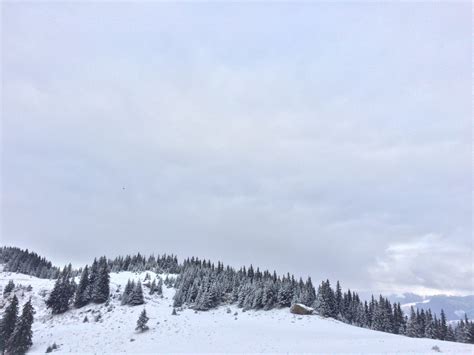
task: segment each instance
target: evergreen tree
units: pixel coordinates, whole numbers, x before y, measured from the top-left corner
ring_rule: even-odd
[[[129,298],[128,304],[132,305],[132,306],[144,304],[144,299],[142,286],[140,281],[138,281],[133,290]]]
[[[439,337],[441,340],[445,340],[446,338],[448,328],[447,327],[447,322],[445,314],[443,309],[441,309],[441,315],[440,313],[441,320]]]
[[[324,317],[336,317],[335,297],[334,292],[331,287],[328,279],[326,282],[323,281],[318,289],[317,297],[315,306],[319,314]]]
[[[31,298],[23,307],[22,314],[20,318],[16,322],[15,328],[8,341],[7,340],[6,352],[10,354],[25,354],[32,345],[32,326],[34,318],[34,309],[31,303]]]
[[[455,341],[455,332],[451,324],[447,328],[445,340],[448,341]]]
[[[75,292],[76,285],[73,279],[71,279],[71,266],[69,266],[64,268],[63,271],[56,281],[55,285],[46,302],[47,307],[52,309],[52,313],[55,314],[63,313],[68,310],[70,302]]]
[[[90,300],[89,295],[89,270],[87,265],[86,265],[81,275],[80,281],[78,286],[76,292],[74,303],[74,306],[78,308],[82,307],[88,304]]]
[[[137,321],[137,325],[135,329],[141,332],[148,330],[149,328],[147,325],[147,323],[149,319],[147,316],[146,311],[144,308]]]
[[[412,305],[410,308],[410,316],[407,325],[406,335],[410,337],[416,337],[418,336],[417,329],[417,321],[416,314]]]
[[[335,313],[338,318],[342,318],[343,308],[343,302],[341,286],[338,280],[336,284],[335,299]]]
[[[17,321],[18,313],[18,300],[15,294],[10,303],[6,308],[2,318],[0,322],[0,353],[3,353],[7,344],[7,340],[9,339],[14,330]]]
[[[15,288],[15,284],[14,284],[13,280],[9,280],[8,284],[5,287],[3,292],[3,296],[5,297],[9,295],[14,289]]]
[[[95,286],[98,278],[99,270],[99,265],[97,259],[95,258],[90,269],[89,276],[89,284],[88,291],[89,295],[88,296],[90,300],[93,300],[93,296],[95,291]]]
[[[156,282],[154,278],[150,285],[150,289],[149,294],[152,295],[155,293],[156,289]]]
[[[96,303],[103,303],[107,301],[109,297],[110,291],[110,279],[107,261],[106,256],[100,258],[97,267],[97,275],[92,286],[93,289],[92,294],[92,301]]]
[[[122,305],[125,305],[129,303],[130,297],[133,291],[134,287],[134,285],[129,279],[124,289],[124,291],[122,295],[121,302]]]
[[[161,278],[160,278],[156,286],[155,293],[161,296],[162,294],[163,296],[163,282]]]

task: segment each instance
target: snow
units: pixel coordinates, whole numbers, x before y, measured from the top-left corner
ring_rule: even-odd
[[[143,280],[146,273],[139,274],[124,272],[111,274],[111,292],[115,296],[110,303],[110,312],[105,305],[91,305],[78,309],[73,309],[61,315],[52,316],[45,307],[44,300],[54,284],[54,280],[46,280],[15,273],[0,272],[0,284],[1,290],[12,278],[16,284],[32,285],[32,291],[16,291],[22,305],[31,296],[36,312],[35,317],[32,353],[44,353],[47,347],[55,342],[59,347],[59,352],[102,353],[130,352],[137,353],[167,353],[244,352],[301,353],[305,352],[336,353],[434,353],[433,346],[438,346],[443,353],[471,354],[474,349],[471,345],[427,339],[414,339],[355,327],[330,319],[324,319],[316,315],[308,316],[293,315],[286,309],[263,311],[243,311],[235,306],[223,307],[206,312],[196,312],[190,309],[184,309],[175,316],[171,315],[174,289],[163,287],[164,297],[149,296],[144,287],[146,302],[145,307],[150,318],[148,323],[150,330],[139,334],[135,330],[136,322],[144,306],[121,306],[117,297],[123,289],[128,279]],[[102,319],[99,323],[94,321],[95,316],[100,312]],[[81,322],[87,314],[89,323]],[[155,273],[149,272],[151,278],[155,277]],[[120,284],[120,291],[116,291]]]

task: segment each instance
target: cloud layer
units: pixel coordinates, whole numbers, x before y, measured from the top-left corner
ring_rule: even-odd
[[[467,293],[473,288],[471,225],[471,22],[468,4],[388,4],[382,5],[278,4],[58,4],[8,4],[2,4],[2,242],[35,249],[57,261],[88,262],[93,255],[135,252],[173,252],[182,257],[194,255],[223,260],[235,265],[252,263],[319,279],[329,277],[357,289]]]

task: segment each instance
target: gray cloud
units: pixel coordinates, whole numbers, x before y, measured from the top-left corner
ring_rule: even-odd
[[[194,255],[223,260],[237,266],[250,263],[320,279],[330,277],[358,289],[472,292],[471,194],[471,106],[470,19],[466,4],[410,5],[269,5],[113,4],[8,4],[4,5],[2,60],[2,242],[35,249],[57,261],[88,262],[93,255],[136,252],[174,252],[183,257]]]

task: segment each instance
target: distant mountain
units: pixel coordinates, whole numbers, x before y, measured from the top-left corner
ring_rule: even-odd
[[[439,316],[441,309],[443,309],[448,320],[452,321],[462,319],[466,313],[469,319],[474,319],[474,295],[464,296],[449,296],[445,295],[423,296],[411,293],[406,293],[401,295],[392,295],[388,297],[391,302],[400,302],[404,311],[408,310],[412,306],[417,309],[423,309],[425,310],[430,309]]]

